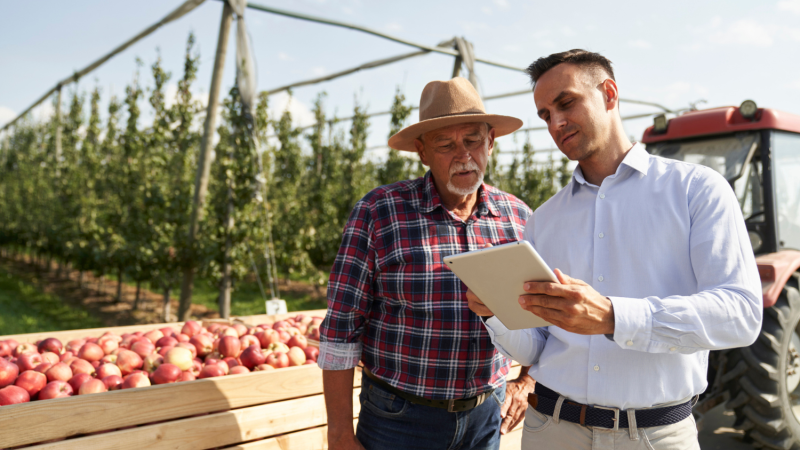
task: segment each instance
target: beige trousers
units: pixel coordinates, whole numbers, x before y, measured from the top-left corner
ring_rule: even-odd
[[[672,450],[699,450],[696,424],[692,416],[678,423],[664,426],[644,428],[621,429],[617,431],[601,428],[588,427],[563,420],[556,422],[553,417],[544,415],[529,406],[526,412],[522,437],[522,450]]]

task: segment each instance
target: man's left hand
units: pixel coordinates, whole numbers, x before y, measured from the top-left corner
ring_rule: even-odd
[[[524,417],[525,412],[528,406],[528,394],[534,392],[535,381],[527,373],[527,367],[524,367],[518,379],[506,382],[506,394],[504,402],[501,408],[501,417],[503,417],[501,425],[501,434],[505,435],[508,431],[513,429]]]
[[[520,297],[519,302],[524,309],[567,331],[582,335],[613,334],[615,322],[612,301],[599,293],[584,281],[572,278],[555,269],[555,273],[561,284],[550,282],[526,282],[523,286],[527,294]]]

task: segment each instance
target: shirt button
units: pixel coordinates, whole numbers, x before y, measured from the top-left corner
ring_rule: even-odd
[[[626,343],[627,346],[631,346],[633,345],[633,341],[632,340],[628,340]]]
[[[595,365],[593,368],[596,372],[600,370],[600,366],[599,365]]]
[[[603,193],[599,194],[600,199],[604,199],[605,198],[605,194],[601,194]]]
[[[602,282],[604,279],[604,278],[602,275],[598,277],[598,281]]]
[[[602,233],[599,233],[598,237],[602,239],[603,237],[604,239],[604,233],[600,232]]]

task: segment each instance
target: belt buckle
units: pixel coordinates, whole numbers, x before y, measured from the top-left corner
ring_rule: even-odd
[[[614,431],[618,431],[619,429],[620,417],[620,410],[621,409],[612,407],[594,406],[594,408],[613,411],[615,414],[615,416],[613,420],[614,422],[614,427],[611,429]]]
[[[455,412],[453,408],[456,400],[454,399],[450,399],[449,401],[448,399],[448,404],[447,411],[450,412]]]

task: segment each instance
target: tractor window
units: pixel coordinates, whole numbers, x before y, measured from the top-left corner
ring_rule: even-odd
[[[776,198],[778,217],[778,224],[780,247],[800,250],[800,134],[785,132],[775,132],[773,136],[773,149]]]

